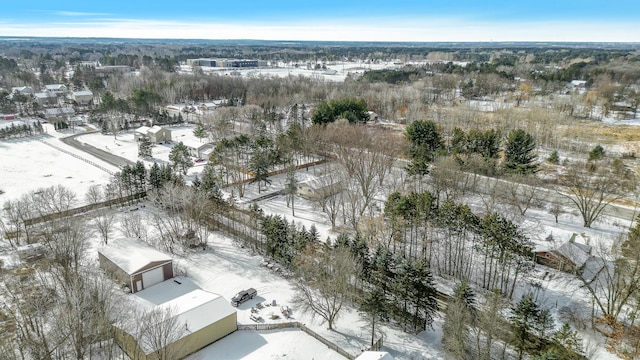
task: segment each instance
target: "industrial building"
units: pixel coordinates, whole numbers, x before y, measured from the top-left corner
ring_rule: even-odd
[[[239,59],[213,59],[202,58],[198,59],[187,59],[186,61],[187,65],[195,66],[208,67],[231,68],[248,68],[263,67],[267,66],[267,61],[263,60]]]

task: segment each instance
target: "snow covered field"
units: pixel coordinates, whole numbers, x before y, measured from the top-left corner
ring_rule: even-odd
[[[308,77],[320,80],[335,82],[342,82],[349,76],[359,76],[368,70],[377,70],[398,68],[398,65],[391,63],[374,63],[352,62],[337,62],[333,63],[325,64],[326,68],[317,70],[309,69],[303,64],[290,64],[280,63],[273,67],[263,68],[222,68],[200,67],[205,74],[217,74],[225,76],[258,77],[276,77],[301,76]],[[185,73],[191,73],[193,68],[189,65],[181,65],[181,71]]]
[[[57,132],[48,124],[44,124],[47,133],[31,138],[12,139],[0,142],[0,187],[5,193],[0,196],[0,203],[12,199],[16,199],[25,194],[36,189],[60,184],[76,192],[78,200],[82,200],[89,186],[96,184],[107,184],[110,174],[80,159],[60,150],[62,149],[101,166],[115,172],[118,169],[91,156],[66,145],[56,138],[66,134]]]

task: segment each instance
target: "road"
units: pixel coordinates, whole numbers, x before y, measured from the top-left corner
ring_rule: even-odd
[[[89,132],[72,135],[68,137],[63,138],[59,139],[66,144],[91,155],[103,161],[115,166],[119,168],[128,165],[132,166],[136,164],[129,160],[97,148],[91,145],[78,141],[77,138],[80,136],[93,133],[100,131],[99,130]]]

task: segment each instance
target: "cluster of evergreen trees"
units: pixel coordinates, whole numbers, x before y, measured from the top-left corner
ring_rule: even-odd
[[[396,192],[390,195],[385,205],[385,215],[391,226],[391,242],[388,246],[393,252],[414,259],[425,259],[430,266],[438,275],[452,276],[460,280],[466,279],[488,290],[498,289],[505,295],[512,296],[516,283],[521,276],[532,268],[531,251],[531,244],[517,225],[496,213],[489,213],[481,217],[474,214],[468,206],[448,200],[439,205],[436,198],[430,192],[402,194]]]
[[[44,133],[43,127],[39,120],[36,123],[30,124],[15,125],[13,122],[10,126],[0,128],[0,139],[5,140],[3,139],[19,138],[31,136]]]
[[[129,196],[134,197],[141,198],[146,196],[147,191],[152,190],[156,191],[160,189],[166,184],[184,184],[184,179],[180,176],[175,174],[171,166],[154,164],[148,171],[142,162],[138,161],[135,165],[126,165],[118,172],[114,174],[106,190],[109,198],[113,198]]]
[[[259,221],[260,232],[265,237],[265,251],[267,256],[271,257],[288,268],[292,268],[294,260],[306,247],[319,241],[319,235],[314,224],[308,231],[304,226],[300,229],[296,226],[294,222],[289,222],[283,217],[279,215],[268,215],[262,217]]]
[[[319,103],[312,115],[311,120],[313,124],[324,124],[331,123],[341,118],[347,119],[351,123],[364,123],[369,120],[369,116],[367,112],[367,104],[362,98],[344,98],[342,99],[336,99]]]
[[[439,127],[432,121],[415,121],[406,128],[406,136],[410,144],[410,150],[411,162],[408,167],[409,172],[413,174],[427,174],[429,170],[429,164],[434,160],[436,156],[449,154],[454,156],[461,165],[465,164],[469,157],[478,156],[484,160],[487,165],[483,167],[485,173],[493,173],[496,169],[496,164],[500,157],[500,150],[504,149],[504,157],[502,163],[502,170],[507,173],[516,174],[531,174],[538,170],[535,137],[521,129],[517,129],[510,132],[504,141],[500,130],[490,129],[486,130],[472,129],[467,132],[457,127],[452,130],[448,148],[447,148]]]

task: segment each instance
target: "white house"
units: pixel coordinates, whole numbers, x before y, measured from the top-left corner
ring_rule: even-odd
[[[159,144],[170,142],[172,140],[171,135],[171,130],[155,125],[148,130],[147,133],[152,143]]]
[[[63,95],[67,93],[67,87],[63,84],[48,84],[50,85],[45,85],[45,91],[46,91],[57,96],[59,96]]]
[[[66,119],[75,115],[75,111],[73,108],[69,107],[65,107],[61,108],[53,108],[45,109],[43,112],[45,119],[49,120],[53,120],[60,119],[58,120]]]
[[[147,137],[151,142],[155,144],[160,144],[172,141],[171,140],[171,130],[161,127],[156,125],[152,127],[142,126],[135,130],[134,137],[138,140],[142,137]]]

